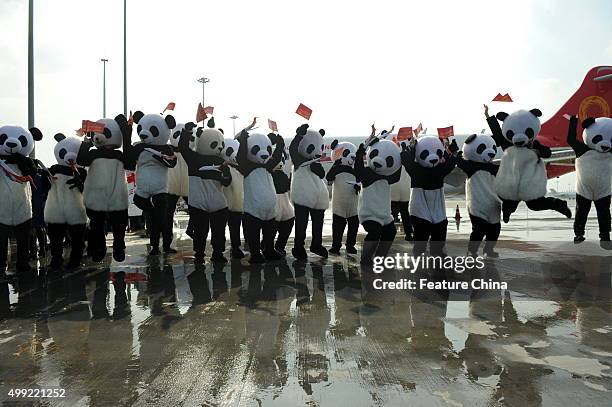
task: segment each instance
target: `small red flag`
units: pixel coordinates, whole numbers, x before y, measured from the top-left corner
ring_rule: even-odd
[[[508,93],[502,95],[501,93],[498,93],[493,99],[492,101],[495,102],[514,102]]]
[[[200,122],[204,121],[207,117],[207,115],[201,103],[199,103],[198,106],[196,116],[196,122]]]
[[[454,132],[452,124],[451,126],[437,129],[439,138],[443,138],[443,139],[454,136]]]
[[[97,133],[101,133],[104,131],[105,125],[102,123],[95,122],[87,120],[83,120],[81,129],[83,133],[87,133],[92,132]]]
[[[212,106],[208,106],[204,108],[204,112],[208,115],[213,115],[214,107]]]
[[[268,127],[274,132],[278,132],[277,124],[276,122],[269,119],[268,120]]]
[[[397,139],[399,142],[408,140],[412,138],[414,134],[413,131],[412,127],[403,127],[398,130]]]
[[[308,120],[310,119],[312,113],[312,109],[301,103],[300,103],[296,111],[297,114],[303,117]]]
[[[128,126],[132,127],[134,122],[133,115],[133,114],[131,110],[130,111],[130,112],[128,120]]]
[[[422,131],[423,130],[422,123],[419,123],[419,124],[414,131],[415,136],[419,137],[418,136]]]
[[[173,111],[175,107],[176,104],[173,102],[169,102],[166,107],[163,111],[162,114],[166,111],[168,110]]]

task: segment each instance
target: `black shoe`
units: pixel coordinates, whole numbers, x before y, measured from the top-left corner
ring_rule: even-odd
[[[305,247],[293,247],[292,249],[292,253],[293,257],[299,260],[306,260],[307,258],[307,254],[305,249],[303,248]]]
[[[585,237],[580,235],[581,236],[575,236],[574,239],[574,243],[577,244],[581,243],[585,241]]]
[[[347,246],[345,250],[347,254],[357,254],[357,249],[353,246]]]
[[[245,257],[245,255],[243,251],[242,251],[240,247],[236,248],[233,248],[231,251],[231,257],[234,259],[241,259]]]
[[[91,256],[91,260],[94,262],[99,262],[103,261],[106,255],[106,251],[102,251],[104,252],[92,252]]]
[[[484,252],[485,257],[490,258],[499,258],[499,253],[493,250],[489,250]]]
[[[252,264],[260,264],[265,263],[266,259],[263,257],[261,253],[252,253],[249,259],[249,263]]]
[[[210,259],[212,263],[227,263],[228,261],[228,259],[224,257],[222,253],[216,253],[214,251]]]
[[[161,253],[158,246],[152,246],[149,252],[150,257],[151,256],[156,256],[160,254]]]
[[[336,255],[340,255],[340,249],[336,247],[332,247],[329,251],[330,254]]]
[[[113,257],[115,261],[119,262],[123,262],[125,259],[125,249],[114,249],[113,252]]]
[[[559,209],[559,212],[566,216],[569,220],[572,216],[572,213],[567,204],[567,202],[563,201],[562,205]]]
[[[313,253],[321,257],[326,258],[328,257],[328,251],[322,246],[318,246],[320,247],[311,247],[310,250]]]
[[[503,221],[504,223],[508,223],[510,218],[511,213],[505,213],[504,211],[503,216]]]
[[[177,250],[170,247],[167,247],[163,249],[164,253],[169,254],[174,254],[178,253]]]
[[[266,251],[263,252],[263,255],[267,262],[268,261],[275,261],[280,260],[282,259],[282,255],[275,250],[273,248],[272,250]]]

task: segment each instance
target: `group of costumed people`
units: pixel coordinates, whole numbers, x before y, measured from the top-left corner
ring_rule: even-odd
[[[6,270],[9,236],[16,239],[16,271],[29,271],[29,244],[32,225],[31,180],[37,175],[43,179],[39,186],[48,193],[43,215],[50,244],[51,268],[75,269],[81,266],[86,230],[89,254],[95,263],[106,258],[106,229],[112,229],[112,255],[116,262],[125,261],[125,235],[128,222],[128,190],[126,170],[136,171],[136,187],[133,203],[145,213],[149,231],[150,255],[177,253],[173,246],[173,217],[180,197],[188,204],[189,222],[186,233],[193,239],[194,263],[203,264],[209,232],[212,249],[211,262],[226,262],[226,227],[229,231],[232,258],[243,259],[241,228],[248,247],[250,264],[278,260],[285,256],[288,239],[294,228],[292,255],[297,260],[307,260],[306,239],[309,220],[311,225],[309,252],[318,256],[339,255],[346,230],[345,253],[356,254],[359,224],[366,232],[361,249],[361,263],[370,264],[375,256],[386,256],[396,236],[395,216],[401,216],[406,240],[414,240],[414,254],[443,255],[448,225],[443,187],[446,176],[456,167],[466,173],[466,201],[472,227],[467,253],[477,255],[484,239],[483,254],[496,258],[495,245],[501,231],[501,220],[507,223],[521,201],[533,211],[554,210],[571,219],[572,213],[564,200],[546,196],[547,178],[544,159],[551,156],[551,149],[537,142],[541,113],[537,108],[489,116],[487,106],[484,111],[493,136],[475,133],[466,139],[460,152],[457,143],[426,134],[399,142],[389,140],[390,131],[377,134],[373,125],[371,135],[359,146],[346,142],[331,142],[334,162],[326,172],[322,164],[325,131],[311,129],[307,123],[299,126],[287,149],[283,137],[275,132],[267,134],[254,131],[255,122],[229,139],[211,118],[200,128],[193,123],[179,124],[172,115],[133,113],[133,124],[123,115],[99,120],[100,131],[86,134],[83,139],[56,134],[55,164],[47,168],[40,161],[29,158],[35,143],[44,137],[36,127],[28,130],[19,126],[0,126],[0,270]],[[567,141],[576,153],[577,184],[574,229],[576,244],[585,240],[585,225],[592,202],[596,208],[601,248],[611,249],[610,227],[612,119],[604,117],[583,120],[582,142],[577,138],[578,118],[570,118]],[[327,184],[332,183],[332,244],[329,252],[323,245],[324,215],[330,204]],[[71,246],[68,260],[64,263],[64,244],[68,235]],[[132,144],[133,125],[140,141]],[[504,151],[498,163],[495,159],[500,148]]]

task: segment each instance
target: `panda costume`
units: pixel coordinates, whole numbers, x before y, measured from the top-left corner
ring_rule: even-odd
[[[198,264],[203,264],[207,236],[210,228],[211,236],[211,244],[213,249],[211,261],[224,263],[228,261],[223,254],[225,250],[225,230],[227,219],[228,206],[223,191],[223,187],[230,185],[232,179],[229,167],[225,165],[221,155],[224,145],[223,133],[215,127],[214,119],[212,118],[208,121],[206,129],[198,128],[196,133],[195,152],[189,146],[195,123],[187,123],[180,137],[179,144],[179,151],[187,163],[189,178],[189,201],[188,205],[195,257],[194,262]]]
[[[274,246],[275,250],[283,256],[286,256],[286,245],[294,225],[295,217],[295,212],[290,197],[290,164],[287,159],[287,153],[283,151],[281,160],[272,172],[272,176],[276,193],[275,220],[275,237],[278,233]]]
[[[88,175],[84,183],[83,197],[87,215],[90,221],[90,229],[88,243],[88,251],[96,263],[100,261],[106,256],[106,244],[105,229],[107,218],[111,225],[113,236],[113,258],[120,262],[125,260],[125,233],[128,222],[128,192],[125,171],[126,155],[119,149],[122,145],[124,139],[130,139],[131,129],[125,116],[120,114],[113,119],[104,118],[97,122],[105,125],[103,133],[92,133],[82,142],[76,160],[78,166],[88,167]]]
[[[162,231],[164,244],[169,246],[173,239],[173,233],[174,217],[178,201],[182,197],[186,204],[188,201],[188,193],[189,181],[187,165],[182,155],[178,150],[178,144],[184,125],[183,123],[177,123],[170,137],[170,142],[173,152],[176,157],[176,165],[168,170],[168,183],[167,206],[165,225]],[[193,135],[192,144],[195,139]]]
[[[281,136],[271,133],[267,135],[256,133],[249,135],[247,131],[243,130],[238,138],[240,145],[237,156],[239,169],[244,178],[244,213],[243,220],[246,231],[250,255],[249,262],[253,264],[262,263],[266,260],[278,260],[282,258],[281,254],[274,249],[274,224],[276,212],[276,192],[272,172],[281,160],[284,149],[284,141]],[[263,235],[264,249],[262,257],[260,235]],[[275,148],[273,153],[273,143]]]
[[[358,205],[358,194],[361,188],[356,179],[354,167],[357,149],[354,144],[348,142],[338,143],[335,141],[331,144],[332,150],[341,151],[341,156],[334,163],[326,175],[326,181],[333,183],[332,192],[332,210],[333,214],[332,227],[332,246],[329,252],[336,255],[340,254],[340,249],[345,228],[348,225],[346,244],[346,253],[351,254],[357,254],[355,246],[359,223],[358,213],[357,209]]]
[[[426,251],[427,243],[430,242],[430,255],[443,256],[448,224],[446,213],[444,190],[444,179],[456,166],[456,156],[445,151],[442,141],[437,136],[424,136],[413,140],[416,144],[411,147],[404,147],[402,154],[402,162],[411,179],[411,196],[409,208],[414,234],[414,245],[413,249],[414,255],[420,255]],[[451,151],[458,149],[454,140],[451,146]]]
[[[495,116],[489,117],[487,113],[487,121],[497,144],[504,151],[495,181],[496,192],[502,200],[502,211],[504,224],[508,222],[511,214],[516,211],[520,201],[525,201],[528,208],[535,211],[554,210],[563,214],[571,219],[571,212],[564,200],[545,196],[547,188],[547,178],[545,164],[541,158],[547,158],[551,156],[551,149],[540,144],[536,139],[541,127],[540,120],[541,112],[537,109],[529,110],[519,110],[511,114],[500,112]],[[503,122],[501,129],[498,120]]]
[[[235,259],[242,259],[245,255],[241,248],[241,241],[240,232],[243,214],[244,190],[244,179],[238,168],[238,164],[236,159],[240,144],[237,139],[224,139],[225,146],[222,152],[222,157],[229,168],[231,176],[231,183],[223,188],[223,192],[228,206],[228,225],[230,236],[231,248],[231,256]]]
[[[577,127],[577,116],[572,116],[570,120],[567,142],[575,152],[576,156],[575,164],[576,168],[576,212],[574,224],[574,243],[580,243],[585,240],[585,226],[592,201],[595,205],[598,220],[600,241],[601,248],[612,250],[612,244],[610,240],[611,222],[610,207],[611,203],[612,155],[612,119],[604,117],[596,118],[587,118],[582,123],[584,144],[576,139]]]
[[[0,196],[2,196],[2,209],[0,213],[0,272],[6,271],[7,264],[9,235],[16,239],[17,250],[16,270],[20,273],[30,271],[29,260],[29,245],[32,214],[31,191],[30,181],[37,171],[35,162],[28,157],[34,148],[34,142],[42,140],[42,133],[36,127],[28,130],[18,126],[7,125],[0,127]]]
[[[366,149],[362,143],[356,153],[354,166],[356,179],[362,186],[358,201],[358,217],[359,221],[367,233],[364,240],[362,248],[361,263],[365,265],[370,265],[374,256],[386,256],[395,238],[396,229],[391,211],[390,185],[399,181],[400,176],[401,162],[400,150],[396,144],[391,141],[374,139]],[[368,158],[364,166],[364,156]]]
[[[457,160],[457,165],[467,176],[465,191],[468,212],[472,226],[468,251],[472,256],[476,257],[481,241],[486,237],[484,252],[488,257],[498,257],[498,254],[493,250],[500,234],[501,226],[500,220],[501,202],[495,190],[495,179],[499,166],[492,163],[497,153],[497,147],[494,139],[487,135],[480,135],[472,134],[464,142],[462,153]]]
[[[412,227],[410,217],[409,205],[411,189],[410,178],[405,168],[402,165],[401,172],[399,181],[391,186],[391,207],[394,218],[399,217],[400,215],[406,241],[413,241],[412,232]],[[405,140],[398,143],[401,148],[409,142],[409,140]]]
[[[327,186],[324,180],[325,174],[323,167],[318,161],[324,149],[323,138],[326,132],[322,129],[318,131],[308,130],[308,124],[304,124],[296,130],[296,135],[289,146],[289,153],[294,167],[290,195],[295,209],[295,235],[292,253],[296,259],[304,260],[308,257],[304,247],[309,215],[311,219],[311,239],[310,251],[322,257],[327,258],[328,254],[322,243],[322,238],[324,218],[324,214],[329,205],[329,198]]]
[[[172,147],[168,143],[172,129],[177,126],[173,115],[168,115],[164,117],[159,114],[146,114],[137,110],[133,115],[134,121],[137,125],[137,134],[142,142],[132,145],[129,137],[124,138],[124,149],[127,153],[130,169],[135,166],[136,176],[136,188],[133,200],[135,205],[142,210],[146,217],[149,230],[150,246],[150,255],[160,255],[159,242],[162,233],[166,238],[163,242],[163,249],[165,253],[177,253],[170,246],[167,218],[168,169],[176,166],[177,160],[173,153]]]
[[[57,142],[54,152],[57,163],[48,169],[52,178],[48,187],[48,194],[44,212],[44,217],[50,241],[51,260],[50,267],[56,269],[62,267],[63,261],[64,240],[67,232],[71,243],[70,257],[65,269],[74,269],[79,267],[83,256],[85,231],[87,220],[87,216],[82,194],[87,174],[87,170],[76,166],[76,160],[82,141],[75,137],[67,137],[58,132],[54,137]]]

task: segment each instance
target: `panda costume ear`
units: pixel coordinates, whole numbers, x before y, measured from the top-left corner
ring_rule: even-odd
[[[336,139],[334,140],[333,140],[330,146],[331,148],[331,150],[333,150],[337,147],[338,143],[338,140]]]
[[[215,126],[215,124],[214,117],[212,117],[208,120],[207,125],[207,127],[210,128],[214,128]]]
[[[126,118],[123,114],[120,114],[115,117],[115,121],[118,125],[123,136],[124,135],[125,136],[130,135],[130,127]],[[135,112],[141,114],[138,118],[139,121],[142,117],[142,112]],[[137,122],[136,119],[136,114],[133,114],[134,121]]]
[[[54,140],[55,138],[56,142],[59,142],[65,139],[66,137],[65,135],[61,133],[58,133],[54,135]]]
[[[135,113],[134,111],[132,118],[133,116],[133,121],[138,124],[139,121],[144,117],[144,113],[141,111],[136,111]]]
[[[380,141],[378,137],[374,137],[370,142],[368,145],[368,147],[372,146]]]
[[[533,115],[537,117],[541,117],[542,116],[542,112],[538,109],[531,109],[530,111]]]
[[[199,138],[203,132],[203,127],[198,127],[196,131],[196,136]]]
[[[466,139],[464,143],[467,144],[469,144],[474,141],[477,137],[477,135],[475,134],[470,135],[467,139]]]
[[[169,129],[173,129],[176,127],[176,123],[175,118],[171,115],[166,115],[164,119]]]
[[[325,131],[324,129],[320,129],[319,132],[321,135],[321,136],[325,136]]]
[[[591,117],[587,117],[582,123],[582,127],[585,129],[594,124],[595,123],[595,119]]]
[[[504,122],[503,121],[510,115],[508,113],[504,112],[498,112],[495,117],[500,121]]]
[[[29,130],[32,135],[32,136],[35,141],[39,141],[42,140],[43,136],[41,131],[38,128],[34,127],[33,127],[29,129]]]
[[[301,136],[305,135],[309,126],[308,124],[304,124],[302,125],[296,129],[296,135]]]
[[[224,130],[221,128],[217,129],[224,135]]]

